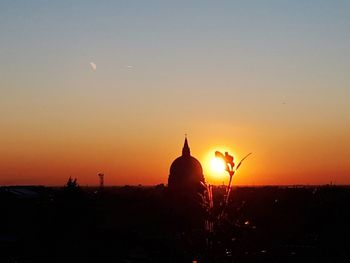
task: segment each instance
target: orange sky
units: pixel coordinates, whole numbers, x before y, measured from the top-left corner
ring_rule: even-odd
[[[145,133],[141,136],[135,131],[129,134],[129,137],[120,137],[107,130],[94,134],[90,131],[79,136],[71,134],[63,138],[57,138],[53,141],[51,132],[49,138],[45,138],[43,133],[38,136],[25,136],[19,140],[16,133],[1,149],[2,184],[35,184],[62,185],[69,176],[76,177],[81,185],[96,185],[98,181],[97,172],[104,172],[106,185],[143,184],[148,185],[162,183],[166,183],[170,165],[175,158],[180,155],[183,144],[184,136],[174,134],[170,127],[163,127],[159,133]],[[231,127],[215,122],[213,126],[199,125],[193,135],[188,137],[192,155],[201,161],[207,182],[217,184],[228,179],[225,175],[221,177],[213,177],[208,163],[215,150],[227,150],[235,156],[236,161],[240,160],[246,153],[254,152],[241,167],[235,178],[235,183],[246,185],[279,184],[325,184],[330,182],[343,184],[350,183],[348,175],[349,169],[346,159],[349,153],[349,147],[345,147],[347,142],[347,135],[337,135],[338,140],[334,142],[334,136],[316,136],[299,131],[281,130],[272,134],[273,128],[266,127],[255,130],[251,128]]]

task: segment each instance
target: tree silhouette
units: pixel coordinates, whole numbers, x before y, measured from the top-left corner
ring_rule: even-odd
[[[79,187],[78,182],[77,184],[77,180],[75,177],[74,181],[71,176],[70,176],[65,186],[66,189],[70,191],[76,191]]]

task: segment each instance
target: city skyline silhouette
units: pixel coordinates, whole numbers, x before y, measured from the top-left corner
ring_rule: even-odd
[[[125,263],[147,262],[192,263],[350,262],[350,88],[350,0],[237,1],[178,0],[174,1],[153,0],[141,1],[42,0],[20,1],[2,0],[0,7],[0,263],[120,262]]]

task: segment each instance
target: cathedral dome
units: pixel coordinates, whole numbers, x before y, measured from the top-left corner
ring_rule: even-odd
[[[202,182],[204,183],[204,178],[202,166],[198,160],[190,155],[190,149],[188,145],[187,138],[186,138],[182,152],[182,156],[179,157],[172,162],[170,169],[170,173],[168,181],[169,188],[185,188],[197,186]]]

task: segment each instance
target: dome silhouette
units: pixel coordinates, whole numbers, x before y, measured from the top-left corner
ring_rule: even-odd
[[[199,161],[195,158],[191,156],[190,151],[189,145],[186,137],[185,140],[182,152],[182,156],[181,156],[174,160],[170,167],[170,173],[168,181],[169,190],[189,190],[198,188],[201,184],[205,182],[202,167]]]
[[[168,197],[171,216],[174,226],[182,231],[187,229],[201,229],[204,225],[206,215],[205,199],[206,187],[202,167],[199,161],[191,155],[187,139],[186,137],[182,151],[182,155],[174,160],[170,167],[170,172],[168,180]]]

